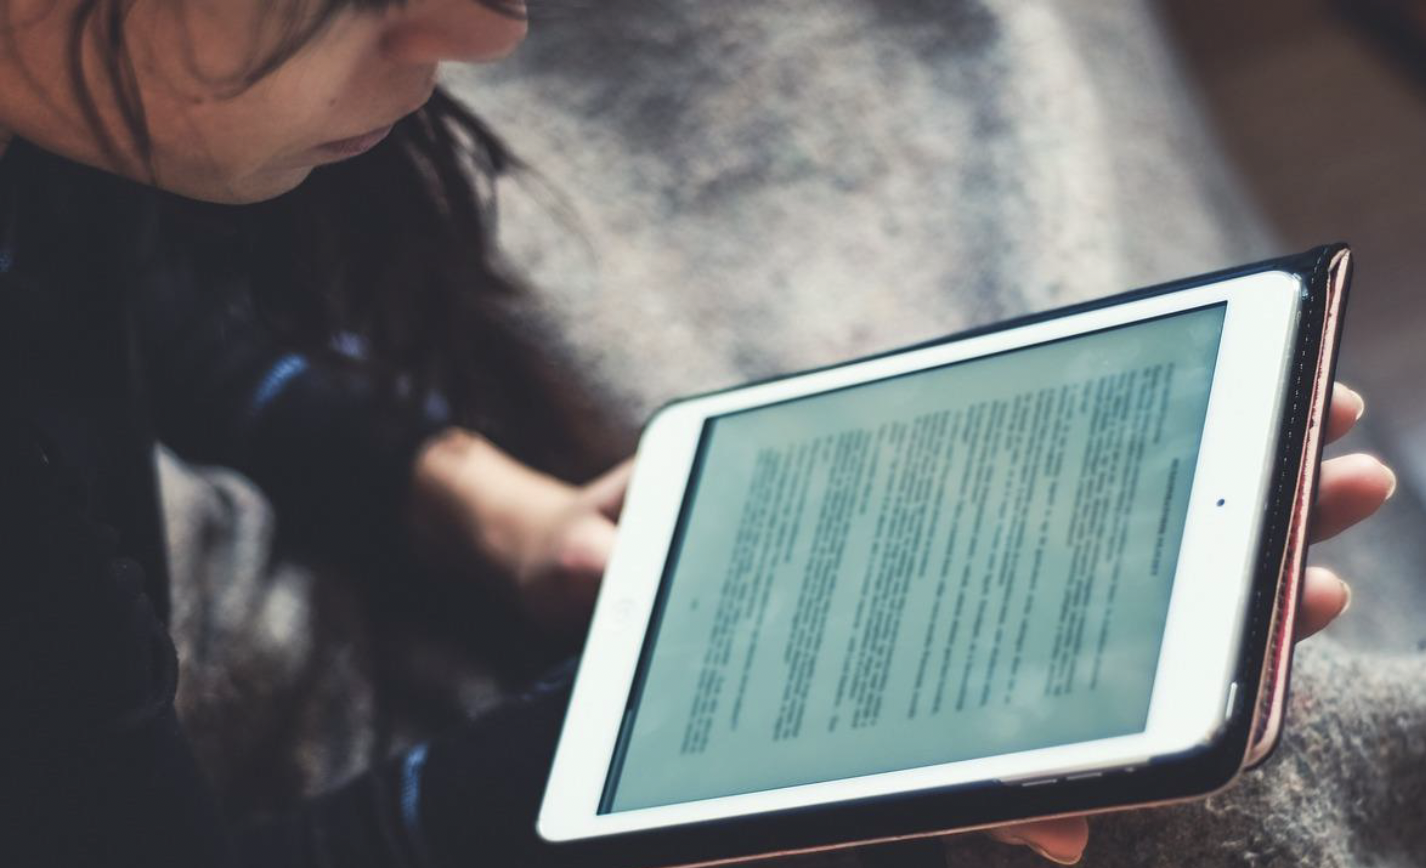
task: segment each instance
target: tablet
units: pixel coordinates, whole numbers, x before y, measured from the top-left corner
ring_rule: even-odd
[[[1303,389],[1322,397],[1325,319],[1311,283],[1327,284],[1325,249],[1319,278],[1293,259],[1138,292],[888,354],[671,403],[646,428],[538,821],[538,834],[555,846],[598,844],[650,865],[719,861],[1146,801],[1245,765],[1273,647],[1269,634],[1287,618],[1280,588],[1294,502],[1302,486],[1305,436],[1321,419],[1303,416]]]

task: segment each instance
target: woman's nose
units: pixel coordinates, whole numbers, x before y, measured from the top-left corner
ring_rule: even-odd
[[[489,62],[505,57],[519,45],[527,31],[523,2],[496,0],[417,0],[407,5],[392,21],[382,40],[382,49],[388,57],[399,63],[423,65],[446,61],[467,62]]]

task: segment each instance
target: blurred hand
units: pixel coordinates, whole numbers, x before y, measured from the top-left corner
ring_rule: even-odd
[[[1312,541],[1323,541],[1370,517],[1396,491],[1396,475],[1379,460],[1366,454],[1351,454],[1322,462],[1318,495],[1314,510],[1311,532]],[[1005,825],[991,830],[986,834],[1006,843],[1026,846],[1059,865],[1078,863],[1088,842],[1088,822],[1083,816]],[[1303,596],[1297,616],[1295,639],[1300,640],[1319,631],[1345,611],[1352,597],[1349,586],[1328,570],[1310,566],[1305,573]],[[1335,441],[1349,432],[1365,410],[1361,396],[1340,384],[1335,385],[1325,435],[1327,442]]]
[[[434,439],[418,457],[412,492],[413,530],[422,552],[460,569],[476,558],[492,566],[498,592],[541,629],[558,639],[576,639],[587,625],[599,584],[609,557],[632,463],[628,460],[587,485],[577,487],[538,472],[508,456],[482,437],[455,428]]]
[[[566,488],[559,502],[535,527],[514,568],[522,608],[544,629],[566,637],[580,635],[587,628],[601,581],[613,549],[617,523],[634,461],[627,459],[586,486]]]

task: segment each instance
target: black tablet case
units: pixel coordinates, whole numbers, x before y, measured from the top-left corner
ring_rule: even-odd
[[[1299,275],[1305,288],[1295,335],[1295,355],[1279,431],[1275,477],[1264,509],[1255,590],[1249,606],[1236,705],[1228,726],[1216,744],[1199,752],[1097,776],[1013,784],[994,782],[695,824],[550,847],[551,862],[629,868],[713,864],[971,830],[1012,821],[1134,808],[1205,796],[1229,785],[1238,774],[1265,761],[1277,744],[1286,701],[1296,607],[1300,598],[1310,506],[1316,494],[1317,474],[1351,267],[1347,245],[1334,243],[1299,254],[1150,287],[982,327],[829,368],[949,342],[1261,272],[1283,271]]]

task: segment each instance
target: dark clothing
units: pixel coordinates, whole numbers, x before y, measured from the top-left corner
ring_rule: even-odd
[[[187,220],[215,217],[210,249],[194,251],[191,264],[162,255],[163,212],[179,206],[171,197],[64,161],[16,140],[0,161],[0,562],[0,866],[368,866],[409,865],[423,851],[441,865],[441,847],[416,843],[441,798],[415,795],[423,766],[399,760],[298,814],[235,842],[197,767],[172,709],[178,663],[166,627],[168,585],[153,454],[155,433],[187,458],[236,467],[265,488],[294,539],[331,550],[400,542],[400,509],[419,444],[447,422],[434,404],[419,405],[336,358],[286,352],[257,321],[242,285],[241,245],[222,231],[221,209],[184,205]],[[461,738],[429,748],[424,765],[463,780],[462,763],[480,767],[478,743]],[[535,726],[522,775],[542,781],[554,736]],[[547,708],[535,716],[558,721],[559,693],[525,704]]]

